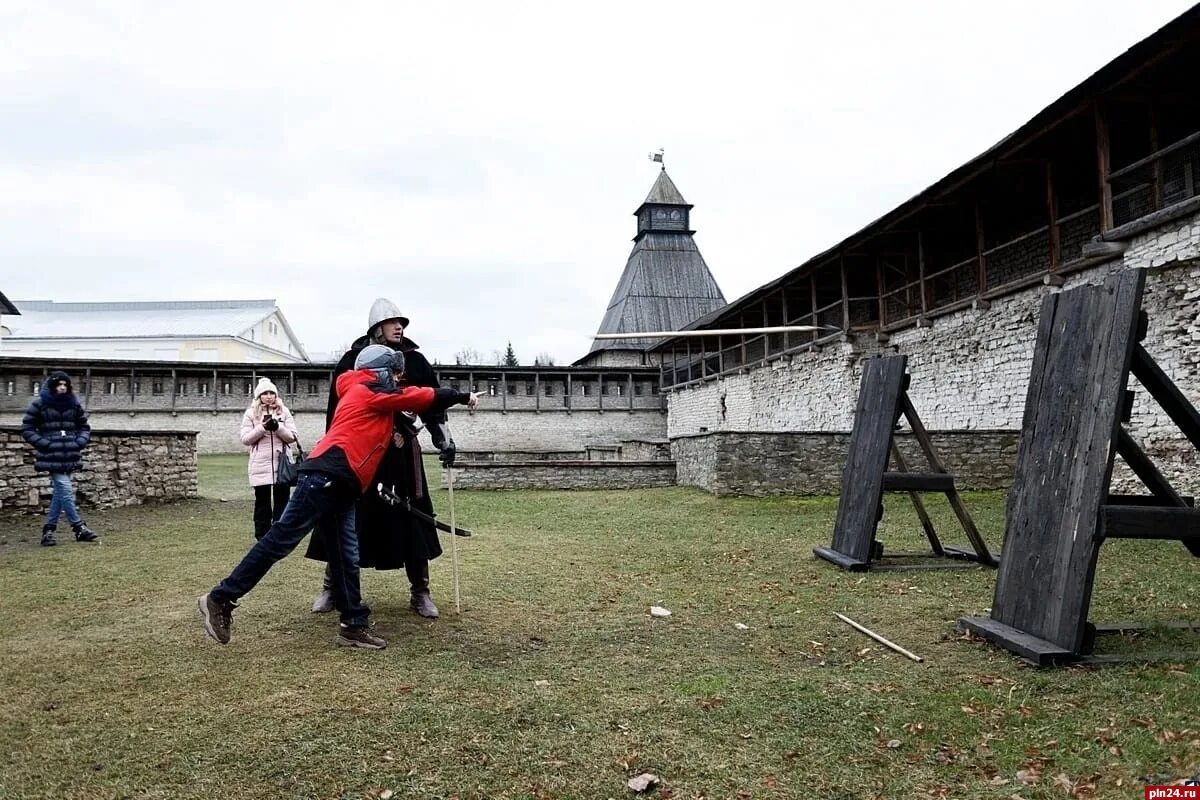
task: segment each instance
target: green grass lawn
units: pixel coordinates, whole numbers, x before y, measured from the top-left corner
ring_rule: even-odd
[[[241,456],[201,459],[202,499],[170,505],[129,508],[88,515],[104,544],[37,547],[37,518],[0,515],[0,798],[624,798],[628,778],[649,771],[663,780],[651,796],[681,798],[1135,798],[1147,782],[1164,782],[1200,771],[1200,668],[1189,661],[1041,671],[955,631],[956,617],[987,613],[995,573],[981,569],[848,574],[812,557],[812,546],[830,543],[835,498],[719,499],[689,488],[602,492],[456,492],[459,520],[477,535],[457,540],[463,613],[454,613],[450,539],[432,574],[442,618],[433,624],[411,614],[402,573],[367,571],[362,584],[386,651],[350,651],[333,646],[334,617],[309,612],[322,567],[297,553],[277,566],[235,612],[232,642],[224,648],[203,636],[194,600],[228,572],[252,542],[251,503]],[[1103,546],[1091,612],[1094,619],[1164,621],[1197,617],[1196,564],[1178,544],[1124,540]],[[921,548],[916,517],[899,496],[890,499],[881,537],[891,550]],[[988,543],[998,549],[1003,528],[1003,496],[977,493],[966,498]],[[1196,635],[1160,631],[1103,645],[1130,652],[1200,647]],[[926,658],[919,665],[885,649],[832,617],[840,611]],[[948,507],[932,504],[946,540],[958,542]],[[650,605],[669,607],[670,618],[650,618]]]

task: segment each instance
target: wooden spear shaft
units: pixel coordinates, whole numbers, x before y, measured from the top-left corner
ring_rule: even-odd
[[[923,658],[918,656],[894,643],[845,616],[835,611],[833,615],[871,638],[918,663],[923,662]]]
[[[452,532],[457,530],[454,499],[453,464],[447,464],[446,469],[448,496],[448,502],[450,510],[450,525],[452,533],[451,537],[453,579],[453,591],[456,614],[461,614],[460,584],[457,545],[457,536]]]

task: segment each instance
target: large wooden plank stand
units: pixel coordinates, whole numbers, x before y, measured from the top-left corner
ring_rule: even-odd
[[[971,565],[970,561],[995,567],[995,562],[955,489],[954,476],[948,473],[935,452],[929,436],[907,394],[910,378],[906,370],[907,356],[873,357],[865,361],[847,459],[845,463],[832,546],[814,548],[815,555],[852,572],[891,566],[879,562],[885,556],[882,543],[876,539],[877,526],[883,515],[882,496],[884,491],[905,492],[910,496],[933,553],[887,553],[888,558],[940,557],[938,562],[902,565],[904,569]],[[974,550],[943,546],[920,497],[919,492],[944,492]],[[894,431],[901,414],[906,418],[929,464],[928,472],[910,472],[894,440]],[[889,457],[894,461],[897,471],[887,471]]]
[[[1127,270],[1110,277],[1102,286],[1084,286],[1044,298],[1026,403],[1014,483],[1008,497],[1006,531],[990,617],[959,619],[959,625],[1041,666],[1086,660],[1097,634],[1114,630],[1090,624],[1087,620],[1099,549],[1104,540],[1118,538],[1178,540],[1200,558],[1200,510],[1173,488],[1121,423],[1129,420],[1133,394],[1126,389],[1130,371],[1196,448],[1200,451],[1200,415],[1142,347],[1146,321],[1140,309],[1145,277],[1142,270]],[[1114,457],[1118,453],[1151,492],[1148,496],[1122,496],[1109,494]]]

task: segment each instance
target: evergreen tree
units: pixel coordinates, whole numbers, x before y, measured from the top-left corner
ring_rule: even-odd
[[[519,362],[512,347],[511,341],[509,341],[503,357],[503,366],[512,367],[519,366]]]

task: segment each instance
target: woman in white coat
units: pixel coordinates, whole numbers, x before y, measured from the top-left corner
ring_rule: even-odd
[[[254,488],[255,500],[253,521],[255,539],[262,539],[273,522],[279,519],[290,497],[290,485],[276,483],[276,473],[279,454],[297,439],[297,431],[292,414],[279,399],[276,385],[265,377],[259,380],[254,392],[254,399],[244,414],[240,431],[241,442],[249,448],[248,472],[250,485]]]

